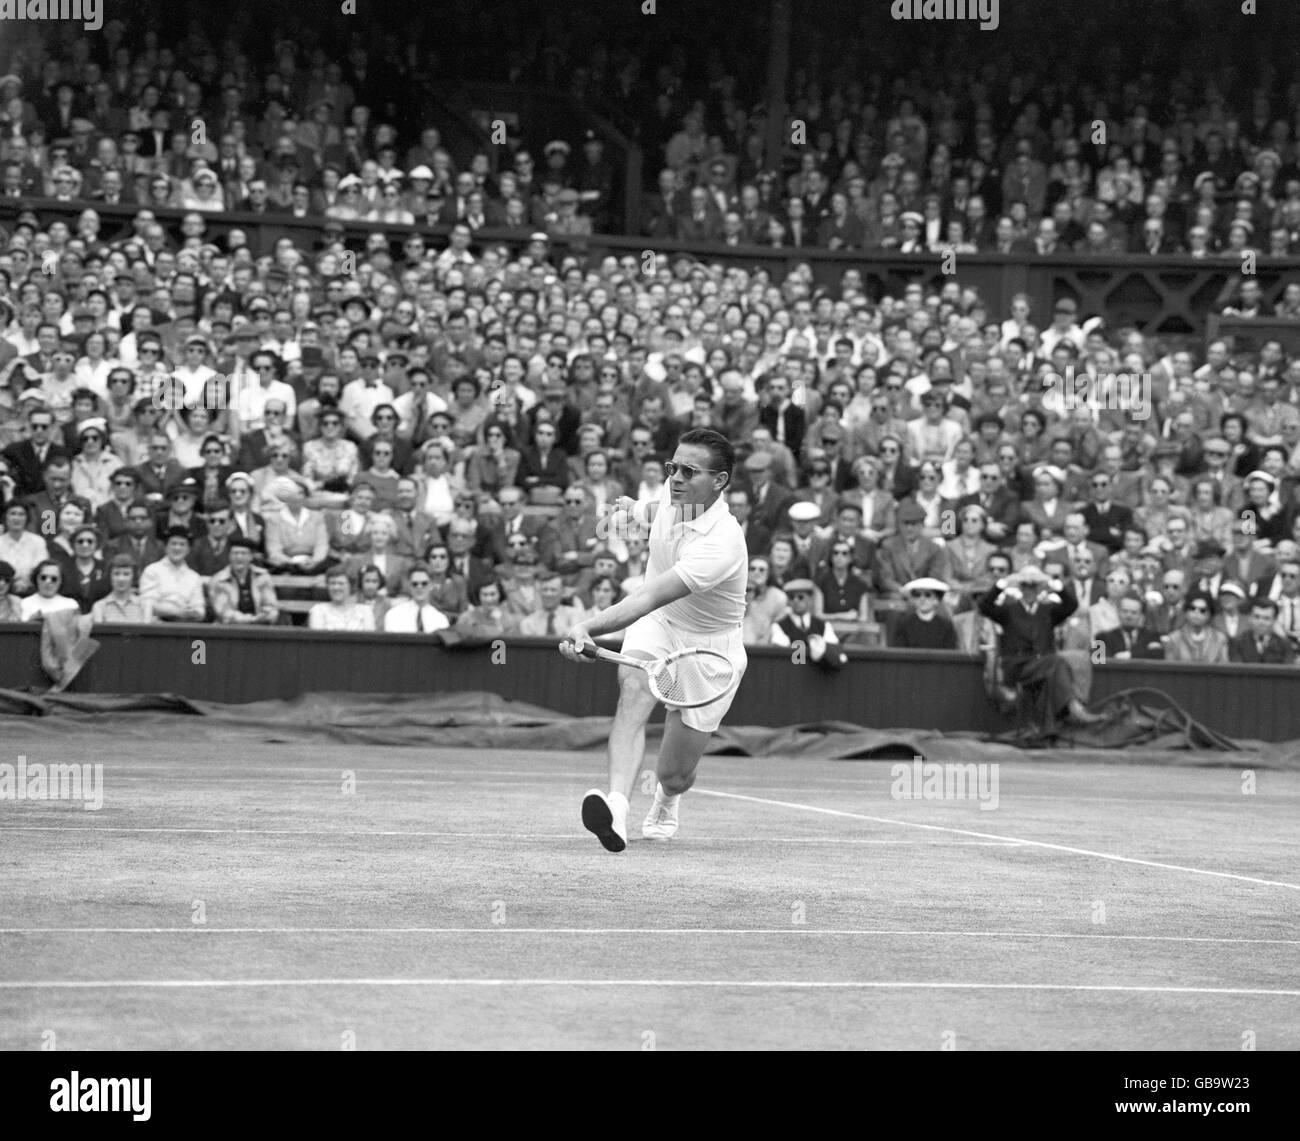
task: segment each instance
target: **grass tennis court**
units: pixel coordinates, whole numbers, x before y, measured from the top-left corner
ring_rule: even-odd
[[[634,798],[628,852],[612,857],[580,825],[577,808],[585,789],[604,782],[601,754],[269,744],[214,740],[148,739],[25,731],[7,720],[4,761],[103,761],[104,808],[92,812],[71,801],[0,801],[0,1049],[38,1049],[50,1031],[61,1049],[541,1048],[1238,1049],[1249,1032],[1261,1050],[1300,1048],[1300,773],[1258,772],[1254,795],[1244,795],[1241,768],[1146,768],[1125,755],[1109,766],[1048,757],[1001,766],[999,808],[982,812],[975,801],[893,800],[889,763],[705,757],[697,790],[684,798],[681,834],[667,846],[639,839],[648,796]]]

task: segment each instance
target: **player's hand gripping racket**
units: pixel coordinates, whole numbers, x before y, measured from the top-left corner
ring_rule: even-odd
[[[580,651],[583,656],[644,670],[648,674],[650,691],[663,705],[674,708],[693,708],[709,704],[726,694],[735,680],[735,670],[731,661],[719,651],[699,648],[685,648],[660,659],[643,659],[628,656],[587,643]]]

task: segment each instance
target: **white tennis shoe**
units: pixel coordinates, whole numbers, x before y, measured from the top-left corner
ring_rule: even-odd
[[[644,838],[657,841],[668,841],[674,836],[679,826],[678,811],[681,798],[681,794],[666,796],[661,785],[657,785],[654,801],[642,826],[642,834]]]
[[[623,797],[612,799],[598,789],[592,789],[585,795],[582,806],[582,820],[585,827],[596,835],[606,849],[616,854],[625,850],[627,840],[626,818],[628,803]]]

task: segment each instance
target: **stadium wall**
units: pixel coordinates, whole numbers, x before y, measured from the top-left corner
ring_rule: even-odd
[[[172,693],[199,700],[234,704],[293,697],[308,692],[402,693],[482,690],[578,716],[607,715],[614,709],[616,671],[611,668],[571,666],[561,661],[552,640],[512,639],[486,647],[447,649],[421,636],[320,633],[294,627],[252,631],[219,626],[97,627],[100,649],[73,683],[70,693]],[[788,651],[756,647],[729,723],[774,726],[841,720],[878,728],[906,728],[948,731],[995,731],[1009,728],[985,700],[980,659],[953,652],[850,649],[846,667],[835,674],[810,665],[792,666]],[[1129,688],[1161,689],[1206,725],[1230,737],[1280,741],[1300,738],[1300,703],[1295,702],[1296,671],[1277,667],[1238,665],[1227,667],[1165,663],[1116,663],[1094,669],[1092,700]],[[0,625],[0,688],[46,690],[50,684],[40,667],[40,632],[28,625]]]

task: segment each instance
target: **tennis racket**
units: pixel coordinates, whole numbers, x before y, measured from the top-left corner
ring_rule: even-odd
[[[587,645],[580,652],[586,657],[640,669],[648,673],[650,690],[657,700],[666,706],[681,709],[694,708],[709,704],[726,694],[735,681],[735,669],[730,659],[718,651],[699,648],[685,648],[658,659],[644,659],[628,656],[596,646]]]

